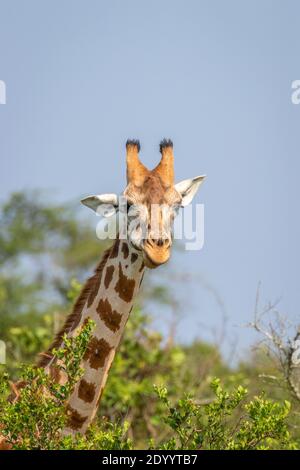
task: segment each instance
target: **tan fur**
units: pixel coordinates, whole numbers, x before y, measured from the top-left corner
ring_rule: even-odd
[[[147,168],[140,162],[138,154],[138,146],[134,144],[127,144],[126,149],[127,153],[126,157],[127,167],[127,182],[134,182],[138,186],[142,185],[144,179],[148,172]]]
[[[166,186],[172,186],[174,183],[174,161],[173,148],[170,146],[162,149],[162,157],[160,162],[157,166],[153,171],[153,174],[158,175]]]

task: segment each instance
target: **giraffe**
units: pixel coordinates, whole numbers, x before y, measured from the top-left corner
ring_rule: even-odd
[[[58,383],[64,380],[55,364],[56,359],[51,351],[62,346],[64,332],[69,336],[78,334],[79,329],[89,317],[96,325],[82,361],[83,374],[76,385],[66,405],[68,421],[63,434],[85,433],[96,414],[111,366],[125,328],[126,323],[133,306],[134,299],[139,290],[146,268],[153,269],[167,262],[171,254],[173,221],[179,208],[184,207],[191,202],[205,176],[200,176],[174,184],[174,161],[172,141],[164,139],[160,144],[161,159],[158,165],[150,171],[139,160],[140,144],[138,140],[127,140],[126,145],[127,185],[123,194],[127,204],[127,237],[122,239],[119,233],[113,244],[104,254],[92,277],[88,279],[63,327],[46,353],[42,355],[38,365],[44,368]],[[85,197],[81,202],[89,208],[95,211],[110,204],[117,212],[119,208],[119,199],[116,194],[103,194]]]

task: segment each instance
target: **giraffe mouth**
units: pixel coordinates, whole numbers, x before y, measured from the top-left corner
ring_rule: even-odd
[[[156,263],[151,260],[147,255],[144,255],[144,260],[145,266],[151,269],[154,269],[160,265],[160,263]]]
[[[166,263],[169,260],[170,256],[170,250],[163,250],[159,249],[155,250],[151,250],[144,248],[143,253],[144,262],[147,268],[154,269],[161,265]]]

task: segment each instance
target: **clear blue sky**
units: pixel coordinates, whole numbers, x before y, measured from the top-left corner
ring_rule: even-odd
[[[300,106],[291,104],[291,82],[300,78],[300,5],[298,1],[254,0],[249,1],[151,0],[102,1],[52,0],[0,0],[0,77],[7,85],[7,105],[0,105],[0,197],[3,201],[11,191],[29,188],[50,188],[56,200],[79,200],[82,195],[100,192],[119,192],[125,185],[124,143],[127,137],[139,137],[142,143],[144,163],[152,167],[158,160],[157,146],[162,137],[170,137],[174,140],[177,180],[205,173],[209,176],[196,200],[205,204],[205,245],[202,251],[174,255],[173,262],[179,271],[196,273],[197,280],[177,290],[187,303],[178,333],[180,339],[189,340],[196,334],[207,335],[203,325],[219,328],[221,316],[213,291],[223,300],[228,316],[228,333],[238,336],[241,350],[255,338],[247,329],[236,326],[251,321],[257,283],[262,280],[262,300],[273,300],[281,296],[280,309],[295,321],[300,318],[299,257],[299,143]]]

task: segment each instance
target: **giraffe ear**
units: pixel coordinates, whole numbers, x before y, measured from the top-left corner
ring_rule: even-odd
[[[81,203],[86,206],[95,211],[96,213],[105,217],[109,217],[116,213],[116,210],[118,206],[118,196],[115,194],[103,194],[101,195],[95,195],[89,196],[81,200]]]
[[[184,180],[180,182],[175,185],[175,189],[180,193],[182,197],[181,206],[184,207],[191,203],[200,186],[206,177],[206,175],[201,175],[203,176],[198,176],[194,178]]]

